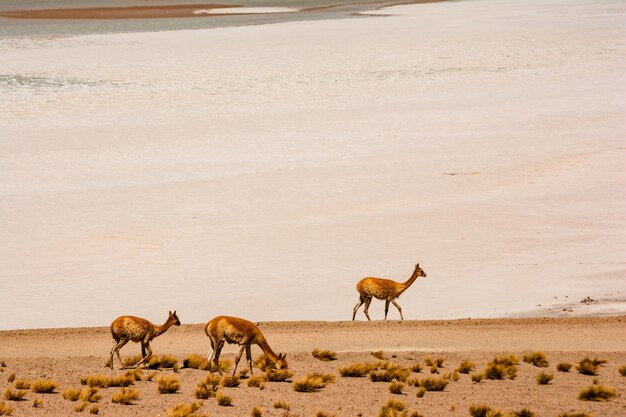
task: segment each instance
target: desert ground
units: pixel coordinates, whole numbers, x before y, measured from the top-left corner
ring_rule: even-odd
[[[576,410],[595,416],[623,416],[626,410],[626,378],[618,373],[618,368],[626,363],[626,316],[602,318],[475,319],[444,321],[271,322],[258,324],[275,352],[286,353],[293,380],[312,372],[334,375],[337,379],[318,392],[311,393],[295,392],[290,382],[267,382],[264,389],[249,387],[243,378],[239,387],[222,388],[233,400],[232,407],[219,406],[215,398],[205,399],[197,414],[215,416],[247,416],[253,406],[260,406],[266,416],[312,416],[320,410],[339,416],[375,416],[390,398],[398,399],[423,416],[469,416],[468,407],[480,404],[506,411],[532,410],[538,417],[556,417],[559,413]],[[114,372],[104,367],[112,341],[108,327],[67,329],[0,331],[0,360],[7,364],[0,376],[0,390],[14,386],[6,381],[10,374],[15,374],[17,380],[52,379],[60,384],[54,394],[36,394],[29,392],[21,402],[7,401],[14,409],[12,416],[74,416],[74,407],[81,403],[63,399],[61,393],[69,387],[80,388],[80,378],[100,374],[109,376],[124,374],[116,359]],[[139,399],[132,405],[113,404],[110,397],[121,388],[100,388],[99,415],[112,416],[162,416],[177,404],[197,401],[194,393],[197,385],[209,372],[182,367],[182,362],[190,354],[206,355],[209,351],[209,340],[204,334],[202,325],[184,325],[172,328],[152,342],[155,355],[174,355],[183,369],[143,370],[143,378],[157,371],[152,381],[137,381],[130,387],[139,391]],[[472,360],[476,366],[472,374],[479,373],[497,356],[514,353],[520,358],[516,379],[471,381],[471,374],[460,374],[458,381],[451,380],[442,392],[429,391],[421,398],[416,397],[417,387],[405,386],[402,394],[390,394],[387,382],[371,382],[367,376],[360,378],[341,377],[337,369],[355,363],[378,363],[371,353],[383,350],[384,360],[409,367],[419,362],[423,367],[420,373],[411,373],[411,378],[440,377],[455,370],[463,360]],[[616,388],[621,395],[607,403],[577,400],[578,392],[593,383],[595,377],[602,384]],[[567,374],[554,369],[559,362],[575,363],[587,356],[608,361],[600,369],[597,377],[579,374],[573,367]],[[173,394],[159,394],[156,381],[161,374],[177,376],[181,383],[180,391]],[[544,351],[549,362],[547,368],[540,368],[520,360],[531,351]],[[310,355],[314,348],[328,349],[338,353],[335,361],[323,362]],[[434,375],[424,363],[427,357],[444,359],[443,365]],[[555,378],[547,385],[538,385],[534,378],[541,372],[552,374]],[[123,358],[139,354],[139,345],[131,343],[122,349]],[[286,401],[290,407],[288,414],[272,406],[276,401]],[[234,359],[235,347],[229,346],[223,352],[222,359]],[[32,408],[35,398],[44,399],[42,408]],[[257,358],[261,352],[255,345],[252,357]],[[239,371],[247,366],[242,358]],[[262,375],[256,368],[253,375]]]

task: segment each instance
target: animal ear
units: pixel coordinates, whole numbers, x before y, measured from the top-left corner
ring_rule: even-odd
[[[173,315],[176,315],[176,309],[173,313]]]
[[[167,314],[172,315],[172,312],[170,311],[167,312],[169,313]]]

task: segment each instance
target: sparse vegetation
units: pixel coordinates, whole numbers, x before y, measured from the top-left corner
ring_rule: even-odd
[[[315,415],[315,417],[336,417],[335,414],[331,414],[327,412],[322,410],[318,410]]]
[[[561,372],[569,372],[572,366],[572,364],[565,362],[561,362],[557,364],[556,369]]]
[[[147,375],[145,379],[147,381],[151,381],[155,378],[154,377],[159,373],[155,371],[156,372],[153,372]]]
[[[265,381],[267,380],[265,376],[254,376],[250,378],[249,378],[247,383],[248,387],[251,387],[263,389],[265,386]]]
[[[141,355],[134,355],[136,356],[131,356],[123,358],[122,366],[125,368],[130,368],[134,367],[141,361],[142,357]]]
[[[267,379],[272,382],[282,382],[286,381],[293,376],[293,373],[287,369],[281,369],[277,370],[271,369],[267,369],[266,374]]]
[[[422,369],[422,365],[418,363],[414,363],[410,368],[412,372],[416,373],[420,373]]]
[[[377,359],[381,360],[385,360],[384,352],[382,350],[380,351],[371,352],[371,355],[375,357]]]
[[[43,400],[39,398],[35,398],[33,401],[33,408],[39,408],[43,406]],[[1,412],[0,415],[2,415]]]
[[[195,411],[196,411],[201,407],[201,403],[195,402],[190,403],[192,404],[179,404],[172,408],[167,411],[166,416],[169,417],[196,417]]]
[[[216,397],[218,405],[223,406],[232,406],[232,397],[226,395],[220,390],[218,390]]]
[[[284,401],[276,401],[275,403],[274,401],[273,407],[276,409],[282,409],[289,412],[290,408],[289,404]]]
[[[147,368],[152,369],[162,369],[173,368],[178,365],[178,361],[176,357],[167,354],[159,357],[158,355],[151,356],[147,364]]]
[[[31,382],[27,380],[15,380],[14,383],[15,388],[18,389],[29,390],[31,385]]]
[[[587,413],[581,412],[564,412],[560,414],[559,413],[558,417],[593,417],[592,415]]]
[[[626,363],[625,365],[621,365],[618,369],[618,371],[622,377],[623,376],[626,377]]]
[[[157,388],[159,393],[164,394],[176,393],[180,388],[181,384],[179,378],[174,376],[163,375],[158,378],[157,383]]]
[[[99,405],[94,405],[89,409],[89,413],[93,415],[95,415],[99,414],[99,409],[100,411]]]
[[[501,411],[497,409],[493,409],[487,406],[483,405],[474,405],[469,407],[469,412],[472,417],[502,417],[505,415]]]
[[[263,413],[262,409],[258,406],[254,406],[250,411],[250,416],[253,417],[262,417]]]
[[[603,385],[598,383],[595,383],[590,386],[584,389],[579,392],[578,399],[584,401],[609,401],[614,398],[618,396],[618,392],[615,388]]]
[[[546,385],[550,383],[554,377],[553,374],[552,374],[542,372],[538,374],[537,374],[535,378],[536,382],[540,385]]]
[[[549,364],[546,356],[544,352],[539,351],[533,352],[527,354],[523,356],[523,361],[527,363],[532,364],[537,367],[544,367],[542,368],[548,367]]]
[[[82,412],[88,407],[88,403],[80,402],[82,403],[77,404],[74,409],[77,412]]]
[[[10,405],[3,403],[5,402],[0,402],[0,416],[10,416],[13,411],[13,407],[10,406]]]
[[[214,387],[205,385],[206,384],[199,383],[196,388],[194,394],[196,398],[196,399],[200,399],[202,400],[207,399],[211,397],[215,397],[216,393],[216,391]]]
[[[81,378],[80,381],[82,385],[87,385],[90,387],[96,387],[105,388],[109,386],[110,378],[106,376],[102,375],[89,375],[91,376]]]
[[[134,384],[134,377],[131,375],[117,375],[119,376],[112,377],[108,379],[107,386],[110,387],[127,387]]]
[[[81,390],[80,389],[70,388],[66,388],[62,393],[62,397],[67,400],[70,401],[77,401],[80,397]]]
[[[240,384],[240,378],[237,376],[223,376],[220,381],[220,385],[224,387],[238,387]]]
[[[372,382],[390,382],[394,380],[405,382],[411,373],[410,369],[403,367],[399,365],[393,365],[386,362],[382,364],[383,370],[379,371],[371,370],[369,375]]]
[[[328,361],[333,361],[337,359],[337,356],[335,352],[328,350],[324,350],[316,348],[312,352],[312,356],[319,360],[327,362]]]
[[[137,390],[129,388],[121,388],[120,390],[112,394],[112,399],[110,400],[114,403],[125,405],[131,405],[135,401],[139,399],[139,394]]]
[[[264,372],[267,372],[268,369],[276,369],[275,365],[265,354],[261,354],[254,362],[254,366],[255,366],[259,369]]]
[[[475,373],[471,375],[471,378],[472,382],[477,383],[481,382],[483,378],[483,374],[481,373]]]
[[[188,368],[202,370],[209,370],[210,366],[208,361],[206,357],[196,354],[192,354],[187,356],[187,357],[183,359],[183,368]]]
[[[292,385],[295,391],[300,392],[315,392],[325,387],[328,383],[332,383],[334,380],[334,375],[326,375],[317,373],[305,375],[295,380]]]
[[[457,369],[458,372],[464,374],[468,374],[475,369],[475,364],[471,361],[467,360],[463,360],[459,365]]]
[[[581,374],[594,376],[597,375],[599,366],[605,364],[606,360],[596,358],[592,359],[586,356],[577,363],[576,370]]]
[[[516,378],[517,374],[517,369],[516,364],[520,361],[513,355],[506,356],[501,356],[496,358],[489,363],[487,365],[483,373],[483,377],[487,379],[500,380],[507,378],[507,377],[512,380]]]
[[[363,377],[368,374],[373,368],[372,364],[364,363],[357,363],[345,367],[339,368],[339,372],[342,377]]]
[[[535,413],[528,409],[526,408],[524,408],[518,411],[511,411],[510,414],[511,417],[535,417]]]
[[[426,388],[422,387],[419,387],[416,393],[417,398],[422,398],[425,394],[427,392]]]
[[[434,378],[428,377],[419,380],[419,386],[422,387],[428,391],[443,391],[448,384],[448,380],[441,378]]]
[[[133,369],[135,370],[130,370],[125,373],[126,378],[127,377],[131,377],[134,381],[141,381],[143,377],[143,373],[142,369]]]
[[[10,373],[7,379],[8,384],[9,383],[13,383],[15,381],[16,377],[15,373]]]
[[[430,367],[434,365],[434,362],[431,356],[428,356],[424,358],[424,362],[426,366]]]
[[[12,391],[10,387],[7,387],[5,390],[3,395],[5,400],[14,401],[23,401],[25,396],[28,392],[29,391],[23,390]]]
[[[389,391],[393,394],[402,394],[402,392],[405,386],[405,384],[401,382],[397,381],[394,381],[390,383],[389,387]]]
[[[387,417],[406,416],[406,405],[402,402],[398,400],[393,399],[389,399],[382,407],[377,417]]]
[[[99,391],[97,387],[87,387],[89,388],[84,388],[80,393],[79,399],[84,402],[93,403],[97,402],[103,397],[97,392]]]

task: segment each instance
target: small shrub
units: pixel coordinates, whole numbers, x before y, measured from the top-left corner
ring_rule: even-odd
[[[592,359],[586,356],[578,362],[576,368],[579,373],[586,375],[590,375],[594,376],[597,375],[598,369],[599,366],[605,364],[606,360],[596,358]]]
[[[424,362],[426,366],[430,367],[434,365],[434,361],[431,356],[428,356],[424,358]]]
[[[438,368],[443,367],[443,364],[445,360],[445,358],[439,357],[437,357],[434,362],[434,363]]]
[[[471,361],[465,360],[460,363],[458,368],[457,369],[458,372],[464,374],[469,374],[475,368],[475,364]]]
[[[93,415],[95,415],[99,414],[99,405],[94,405],[89,409],[89,413]]]
[[[312,374],[307,374],[295,380],[292,385],[295,391],[300,392],[316,392],[325,387],[326,385],[334,380],[334,378],[332,375]]]
[[[166,414],[167,417],[193,417],[197,415],[193,414],[201,407],[201,403],[194,402],[190,404],[180,404],[168,410]]]
[[[33,408],[41,408],[43,405],[43,400],[38,398],[35,398],[33,401]],[[2,415],[1,412],[0,415]]]
[[[399,417],[403,415],[406,410],[406,405],[402,402],[398,400],[393,399],[389,399],[382,407],[377,417],[393,417],[397,416]]]
[[[416,373],[420,373],[422,369],[422,368],[421,364],[417,363],[414,363],[410,368],[412,372]]]
[[[268,369],[276,369],[276,366],[273,361],[272,361],[264,354],[262,354],[254,361],[254,365],[259,369],[264,372],[267,372]]]
[[[618,371],[622,377],[623,376],[626,377],[626,363],[625,365],[621,365],[618,369]]]
[[[180,388],[181,384],[179,379],[175,376],[169,376],[163,375],[158,378],[157,383],[157,388],[159,393],[164,394],[176,393]]]
[[[249,378],[247,383],[248,387],[260,388],[263,387],[266,380],[266,377],[262,376],[255,376],[250,378]]]
[[[609,401],[614,398],[618,396],[618,392],[615,388],[598,384],[592,384],[592,385],[584,389],[579,392],[578,399],[584,401]]]
[[[112,394],[112,399],[110,400],[114,403],[125,405],[131,405],[135,401],[139,399],[139,394],[137,390],[133,389],[121,388],[120,390]]]
[[[483,377],[483,374],[481,373],[475,373],[471,375],[471,378],[472,382],[478,383],[482,381]]]
[[[83,402],[76,405],[74,409],[77,412],[82,412],[87,408],[88,404]]]
[[[30,381],[26,380],[15,380],[14,383],[15,388],[18,389],[29,390],[31,385]]]
[[[564,412],[560,414],[559,413],[558,417],[593,417],[593,416],[587,413],[581,412]]]
[[[501,380],[507,378],[507,377],[512,380],[516,378],[517,374],[517,368],[514,362],[510,360],[510,357],[501,357],[495,359],[491,362],[487,364],[485,369],[483,372],[483,377],[487,379],[497,380]]]
[[[107,385],[105,386],[110,387],[127,387],[134,384],[134,377],[131,375],[119,375],[114,377],[108,378]]]
[[[433,365],[430,369],[431,374],[435,374],[439,373],[439,368],[435,365]]]
[[[427,377],[419,381],[419,386],[424,388],[428,391],[443,391],[448,384],[448,380],[441,378],[433,378]]]
[[[151,356],[147,364],[147,368],[152,369],[162,369],[173,368],[178,365],[178,361],[176,357],[167,354],[159,357],[158,355]]]
[[[380,351],[371,352],[371,355],[377,359],[381,360],[385,360],[384,352],[382,350]]]
[[[316,348],[312,352],[312,356],[319,360],[327,362],[328,361],[333,361],[337,359],[337,356],[335,352],[328,350],[324,350]]]
[[[284,401],[276,401],[275,403],[274,401],[273,407],[276,409],[282,409],[289,412],[290,408],[289,404]]]
[[[98,394],[98,388],[96,387],[87,387],[89,388],[84,388],[80,393],[80,400],[84,402],[93,403],[98,402],[102,397],[102,396]]]
[[[67,400],[70,401],[77,401],[80,397],[81,390],[79,389],[72,388],[68,388],[62,392],[62,397]]]
[[[5,400],[14,401],[22,401],[24,400],[24,396],[29,392],[25,390],[12,391],[11,388],[7,387],[4,392],[4,396],[3,394]]]
[[[369,375],[372,382],[390,382],[394,380],[405,382],[412,372],[407,368],[398,365],[384,364],[384,370],[378,371],[372,370]]]
[[[183,368],[188,368],[202,370],[209,370],[210,366],[208,361],[206,357],[196,354],[192,354],[187,356],[187,357],[183,359]]]
[[[262,409],[258,406],[254,406],[250,411],[250,416],[253,417],[262,417],[263,413]]]
[[[153,372],[147,375],[145,378],[146,381],[152,381],[157,374],[158,376],[158,372],[154,371],[156,372]]]
[[[544,367],[542,368],[548,367],[548,361],[546,356],[544,352],[539,351],[533,352],[527,354],[522,357],[524,362],[532,364],[537,367]]]
[[[216,395],[217,386],[207,386],[206,384],[200,383],[199,382],[194,393],[196,399],[200,399],[202,400],[217,396]]]
[[[469,407],[469,412],[472,417],[504,417],[503,413],[499,410],[495,409],[495,410],[487,406],[483,405],[474,405]]]
[[[0,416],[10,416],[13,411],[13,407],[9,406],[10,405],[3,403],[5,402],[0,402]]]
[[[16,377],[15,373],[11,373],[11,375],[10,373],[7,379],[8,383],[13,383],[15,381]]]
[[[511,411],[510,413],[511,417],[535,417],[535,413],[530,410],[526,408],[524,408],[518,411]]]
[[[345,367],[339,368],[339,372],[342,377],[363,377],[368,374],[373,368],[371,364],[363,363],[356,363],[358,364],[353,364]]]
[[[553,378],[553,375],[548,373],[540,372],[542,373],[537,374],[535,378],[536,382],[540,385],[548,385]]]
[[[335,414],[331,414],[327,412],[322,410],[318,410],[315,415],[315,417],[336,417]]]
[[[425,394],[427,392],[426,388],[422,387],[421,387],[417,390],[416,394],[417,398],[422,398]]]
[[[40,379],[36,379],[31,385],[31,390],[35,393],[54,393],[55,389],[58,387],[58,383],[52,380]]]
[[[395,381],[393,382],[391,382],[389,386],[389,391],[393,394],[402,394],[403,389],[405,386],[405,384],[401,382]]]
[[[132,378],[135,381],[141,381],[143,377],[143,373],[142,369],[133,369],[135,370],[130,370],[126,372],[124,376]]]
[[[280,370],[267,369],[266,374],[267,379],[272,382],[283,382],[287,380],[293,376],[293,373],[287,369],[278,369]]]
[[[80,381],[82,385],[86,385],[90,387],[94,387],[105,388],[109,386],[110,378],[106,376],[102,375],[89,375],[91,376],[81,378]]]
[[[237,376],[223,376],[220,381],[220,385],[224,387],[238,387],[240,384],[240,378]]]
[[[141,355],[135,355],[137,356],[132,356],[126,357],[123,359],[122,366],[125,368],[130,368],[134,367],[141,361],[142,357]]]
[[[572,364],[564,362],[561,362],[557,364],[556,369],[561,372],[569,372],[572,366]]]
[[[220,389],[217,393],[216,397],[218,405],[223,406],[232,406],[232,397],[225,395]]]
[[[200,383],[210,386],[218,387],[222,379],[221,376],[217,375],[207,374],[203,381]]]

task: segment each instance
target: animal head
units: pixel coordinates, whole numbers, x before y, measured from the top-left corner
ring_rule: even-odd
[[[420,268],[419,264],[418,262],[415,266],[415,268],[414,275],[418,277],[426,277],[427,275],[424,270]]]
[[[176,313],[176,311],[172,312],[173,311],[169,311],[168,321],[174,322],[173,323],[173,325],[180,326],[180,321]]]
[[[288,364],[286,360],[286,354],[279,354],[278,356],[278,360],[276,363],[277,368],[279,369],[288,368]]]

